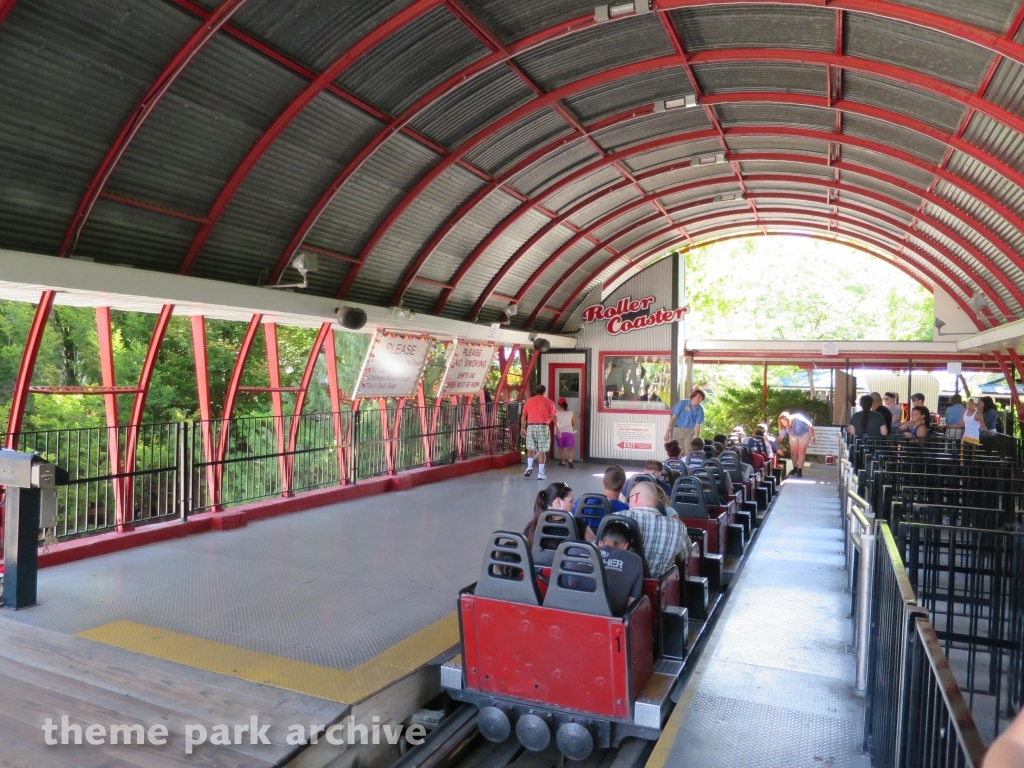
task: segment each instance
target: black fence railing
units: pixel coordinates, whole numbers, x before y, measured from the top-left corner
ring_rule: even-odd
[[[38,452],[47,460],[69,470],[70,483],[59,488],[57,528],[45,532],[47,540],[63,540],[187,516],[195,512],[344,484],[422,467],[442,465],[477,456],[516,451],[521,438],[515,410],[510,421],[508,403],[474,403],[443,402],[378,409],[365,402],[360,410],[276,417],[262,416],[124,427],[25,432],[19,435],[17,449]]]
[[[902,561],[899,547],[887,524],[879,521],[876,525],[878,544],[873,573],[869,646],[870,650],[865,712],[864,747],[876,768],[980,768],[985,747],[966,701],[930,622],[927,611],[918,605],[911,581]]]

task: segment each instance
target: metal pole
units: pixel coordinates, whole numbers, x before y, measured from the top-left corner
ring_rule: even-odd
[[[861,542],[858,601],[857,608],[858,638],[855,692],[861,695],[866,694],[868,674],[868,664],[870,641],[870,617],[875,551],[875,534],[872,526],[866,528],[862,527],[860,538]]]

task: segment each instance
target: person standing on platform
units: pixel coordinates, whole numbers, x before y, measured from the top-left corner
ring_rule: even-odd
[[[674,439],[682,446],[688,446],[696,438],[700,437],[700,429],[705,420],[702,403],[707,397],[701,388],[694,388],[688,401],[679,401],[671,409],[672,418],[666,431],[663,442],[669,442]]]
[[[964,428],[964,418],[966,409],[962,402],[961,396],[957,393],[950,397],[950,403],[945,412],[945,433],[947,437],[957,439],[962,436]]]
[[[779,417],[779,439],[787,435],[790,439],[790,451],[796,477],[802,478],[802,471],[806,458],[806,449],[814,439],[813,425],[810,419],[802,413],[797,412],[791,413],[783,412]]]
[[[560,398],[558,402],[558,408],[556,412],[556,423],[558,430],[558,435],[556,439],[556,443],[559,449],[560,457],[559,466],[566,466],[566,456],[568,456],[568,468],[574,468],[573,459],[575,445],[576,425],[575,414],[569,408],[566,398]]]
[[[527,458],[527,468],[524,473],[524,477],[531,477],[535,455],[537,460],[538,469],[537,480],[546,480],[545,467],[546,454],[550,447],[551,437],[548,425],[555,424],[555,434],[558,434],[557,418],[554,403],[544,396],[547,388],[540,384],[534,391],[534,395],[523,404],[521,420],[521,428],[525,435]]]
[[[883,405],[890,411],[892,418],[889,424],[894,424],[899,425],[902,421],[902,407],[897,401],[897,397],[896,393],[890,392],[886,392],[883,396]]]
[[[872,402],[872,409],[883,417],[886,428],[886,434],[892,433],[892,412],[884,405],[883,396],[877,392],[871,392]]]
[[[860,437],[879,437],[888,435],[888,429],[885,423],[884,414],[878,410],[873,410],[874,402],[872,396],[868,394],[861,397],[859,401],[862,409],[852,416],[846,428],[848,433]]]
[[[961,439],[961,464],[966,457],[973,460],[977,447],[980,443],[981,432],[984,425],[982,413],[978,406],[977,399],[972,397],[968,399],[963,419],[963,435]]]
[[[988,396],[984,396],[980,398],[980,403],[982,407],[982,418],[984,423],[983,430],[983,434],[988,435],[994,435],[998,433],[999,424],[998,411],[992,397]]]

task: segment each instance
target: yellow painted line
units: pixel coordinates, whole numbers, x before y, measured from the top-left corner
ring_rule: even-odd
[[[671,751],[694,698],[697,686],[692,677],[684,689],[679,701],[674,708],[659,737],[646,763],[644,768],[664,768]]]
[[[120,620],[78,633],[80,637],[219,674],[291,690],[335,701],[352,704],[362,700],[417,669],[457,643],[459,639],[457,616],[454,612],[401,641],[367,662],[347,671],[262,653],[130,621]]]

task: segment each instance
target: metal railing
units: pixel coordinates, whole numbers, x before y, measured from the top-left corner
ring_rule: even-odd
[[[438,402],[424,406],[408,404],[380,409],[365,401],[360,410],[285,416],[261,416],[124,427],[25,432],[18,435],[17,450],[37,451],[46,459],[68,470],[70,482],[59,489],[57,529],[47,532],[47,541],[62,540],[178,518],[186,519],[190,513],[349,483],[423,467],[450,464],[461,459],[516,450],[520,444],[519,424],[509,417],[507,403],[466,403]]]
[[[980,768],[985,745],[925,610],[919,606],[895,539],[885,521],[875,521],[875,535],[879,543],[872,570],[873,577],[870,583],[861,582],[863,592],[869,592],[870,620],[862,643],[867,650],[864,750],[870,753],[874,768]]]

